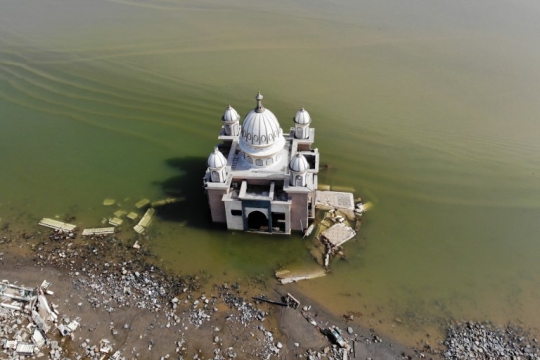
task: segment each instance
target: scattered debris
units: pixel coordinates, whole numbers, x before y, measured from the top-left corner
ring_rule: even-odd
[[[138,250],[138,248],[139,250],[141,246],[139,245],[138,241],[136,241],[133,246],[133,248]]]
[[[343,338],[341,334],[341,330],[337,327],[333,326],[328,328],[321,330],[322,333],[329,338],[331,342],[336,344],[340,346],[342,348],[348,350],[350,350],[350,346]]]
[[[43,218],[39,223],[39,225],[43,226],[64,232],[69,232],[73,231],[76,227],[76,225],[74,225],[58,221],[53,219],[47,218]]]
[[[304,233],[303,237],[305,237],[303,238],[310,236],[315,226],[315,224],[311,224],[306,230]]]
[[[342,259],[346,257],[341,246],[347,241],[351,239],[355,236],[361,225],[362,219],[362,215],[348,208],[341,208],[326,206],[322,206],[318,205],[318,211],[324,211],[324,215],[321,220],[317,222],[316,234],[311,240],[311,247],[310,252],[319,265],[323,266],[325,269],[329,269],[331,260],[336,255],[340,255]],[[352,194],[342,193],[347,195],[347,201],[352,200]],[[319,192],[324,195],[327,192]],[[357,200],[361,203],[361,199]]]
[[[288,307],[295,309],[297,309],[300,305],[300,301],[298,300],[293,296],[289,293],[288,293],[282,298],[284,298],[284,302],[286,303]]]
[[[259,297],[253,297],[254,300],[256,300],[268,303],[275,305],[284,306],[284,307],[288,306],[287,303],[283,302],[281,302],[270,300],[265,297],[261,297],[263,296]]]
[[[23,356],[37,355],[41,348],[46,347],[51,359],[60,359],[62,350],[58,345],[58,342],[47,339],[46,335],[53,326],[57,327],[63,336],[69,335],[77,329],[79,325],[78,319],[71,321],[64,318],[62,323],[57,323],[58,315],[55,305],[50,306],[44,294],[53,294],[48,288],[52,285],[45,280],[37,288],[28,288],[11,284],[6,279],[0,283],[0,298],[11,301],[8,312],[1,312],[2,324],[0,331],[0,344],[4,345],[4,354],[11,359],[18,359]]]

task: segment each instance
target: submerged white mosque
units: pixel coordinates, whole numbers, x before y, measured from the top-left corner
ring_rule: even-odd
[[[315,215],[315,194],[317,187],[317,177],[319,166],[319,154],[317,149],[312,149],[316,130],[310,127],[311,121],[309,113],[302,107],[293,118],[294,125],[285,135],[276,116],[262,105],[263,97],[259,92],[256,97],[256,107],[249,111],[240,126],[240,117],[234,108],[229,105],[222,117],[222,127],[218,138],[221,142],[210,155],[207,162],[208,167],[204,177],[204,182],[213,222],[226,224],[228,229],[283,234],[305,230]]]

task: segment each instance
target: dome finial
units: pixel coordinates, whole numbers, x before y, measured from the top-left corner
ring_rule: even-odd
[[[256,106],[255,110],[257,113],[261,113],[264,112],[265,109],[263,105],[262,104],[263,95],[259,91],[256,97],[257,102],[257,106]]]

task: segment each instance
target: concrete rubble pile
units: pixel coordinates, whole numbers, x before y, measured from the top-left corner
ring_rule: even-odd
[[[12,359],[17,359],[21,356],[35,356],[39,357],[48,354],[51,359],[60,359],[62,355],[62,350],[57,341],[50,339],[55,336],[54,331],[58,329],[63,336],[71,335],[78,327],[78,320],[60,319],[56,305],[50,304],[45,295],[50,295],[54,293],[49,290],[50,284],[46,281],[36,288],[28,288],[12,284],[3,279],[0,283],[0,318],[1,322],[0,333],[0,344],[5,358]]]
[[[0,347],[3,359],[19,359],[23,357],[39,358],[47,355],[49,359],[62,359],[67,355],[63,349],[62,341],[54,340],[67,337],[73,340],[74,334],[80,325],[80,318],[71,318],[59,315],[58,307],[49,301],[45,295],[55,295],[50,289],[51,284],[46,281],[36,288],[28,288],[12,284],[3,279],[0,283]],[[108,340],[103,340],[99,347],[87,345],[89,340],[82,346],[86,348],[85,355],[79,354],[75,355],[75,359],[93,359],[97,360],[110,359],[117,360],[121,359],[119,350],[112,354],[112,348]]]

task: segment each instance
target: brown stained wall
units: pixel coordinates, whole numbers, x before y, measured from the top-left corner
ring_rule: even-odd
[[[290,197],[292,201],[291,212],[291,230],[296,231],[301,231],[305,228],[307,228],[307,222],[308,212],[307,205],[308,195],[307,193],[297,194],[293,193],[289,193],[289,197]]]
[[[227,189],[207,189],[208,198],[209,206],[211,211],[212,221],[219,223],[226,223],[225,205],[222,200],[222,196],[226,193]]]

